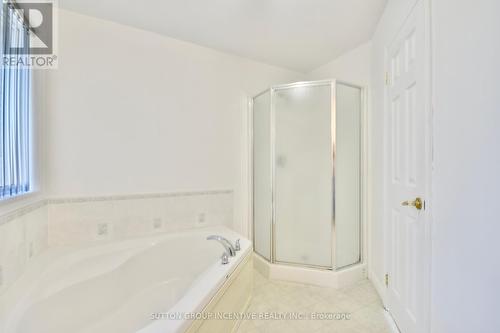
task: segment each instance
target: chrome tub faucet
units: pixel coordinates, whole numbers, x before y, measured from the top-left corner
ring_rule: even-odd
[[[217,241],[225,248],[226,252],[230,257],[234,257],[236,254],[237,249],[232,245],[230,241],[223,237],[218,235],[212,235],[208,237],[207,236],[207,240],[213,240]],[[237,245],[239,245],[239,241],[238,240]]]

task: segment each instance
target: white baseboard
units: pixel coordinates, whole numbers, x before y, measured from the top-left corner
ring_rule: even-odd
[[[401,333],[396,324],[393,318],[390,313],[386,310],[384,312],[385,318],[392,333]]]
[[[370,271],[368,275],[369,280],[371,281],[376,290],[383,302],[385,305],[385,295],[386,289],[385,285],[382,280],[379,279],[377,275],[372,272],[374,271]]]

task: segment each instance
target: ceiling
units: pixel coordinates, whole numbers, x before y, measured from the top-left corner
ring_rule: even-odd
[[[370,39],[387,0],[59,0],[59,4],[62,8],[158,33],[266,63],[302,72],[307,72],[324,64]]]

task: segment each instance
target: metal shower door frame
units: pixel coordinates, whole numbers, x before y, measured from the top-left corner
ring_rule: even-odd
[[[362,101],[361,100],[362,114],[364,107],[364,87],[333,79],[332,80],[310,81],[300,82],[273,86],[263,91],[251,98],[250,105],[251,112],[250,117],[251,173],[251,209],[252,235],[254,250],[255,248],[255,232],[254,209],[255,211],[253,168],[254,170],[254,140],[253,107],[255,98],[269,92],[270,96],[270,164],[271,186],[271,213],[270,262],[274,264],[281,264],[285,265],[324,270],[336,270],[336,251],[335,204],[335,191],[334,187],[335,181],[336,147],[336,88],[338,83],[360,89]],[[330,138],[330,159],[332,174],[332,203],[331,230],[332,234],[331,241],[331,266],[322,266],[287,262],[276,260],[276,165],[276,112],[274,102],[274,95],[275,91],[290,89],[315,86],[330,86],[330,119],[331,123]],[[362,241],[360,241],[360,261],[352,265],[355,265],[361,262],[362,252]],[[362,239],[362,229],[360,226],[360,240]],[[360,187],[363,180],[360,173]],[[260,256],[267,261],[269,260],[256,252]],[[362,191],[360,191],[360,197],[362,197]],[[362,219],[359,222],[361,226]]]

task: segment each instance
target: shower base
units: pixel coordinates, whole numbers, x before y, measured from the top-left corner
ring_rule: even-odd
[[[326,270],[307,268],[296,266],[270,263],[260,256],[254,253],[254,268],[264,276],[272,280],[280,280],[308,284],[325,287],[338,288],[346,287],[367,278],[367,268],[365,263],[356,264],[336,271],[332,270]]]

